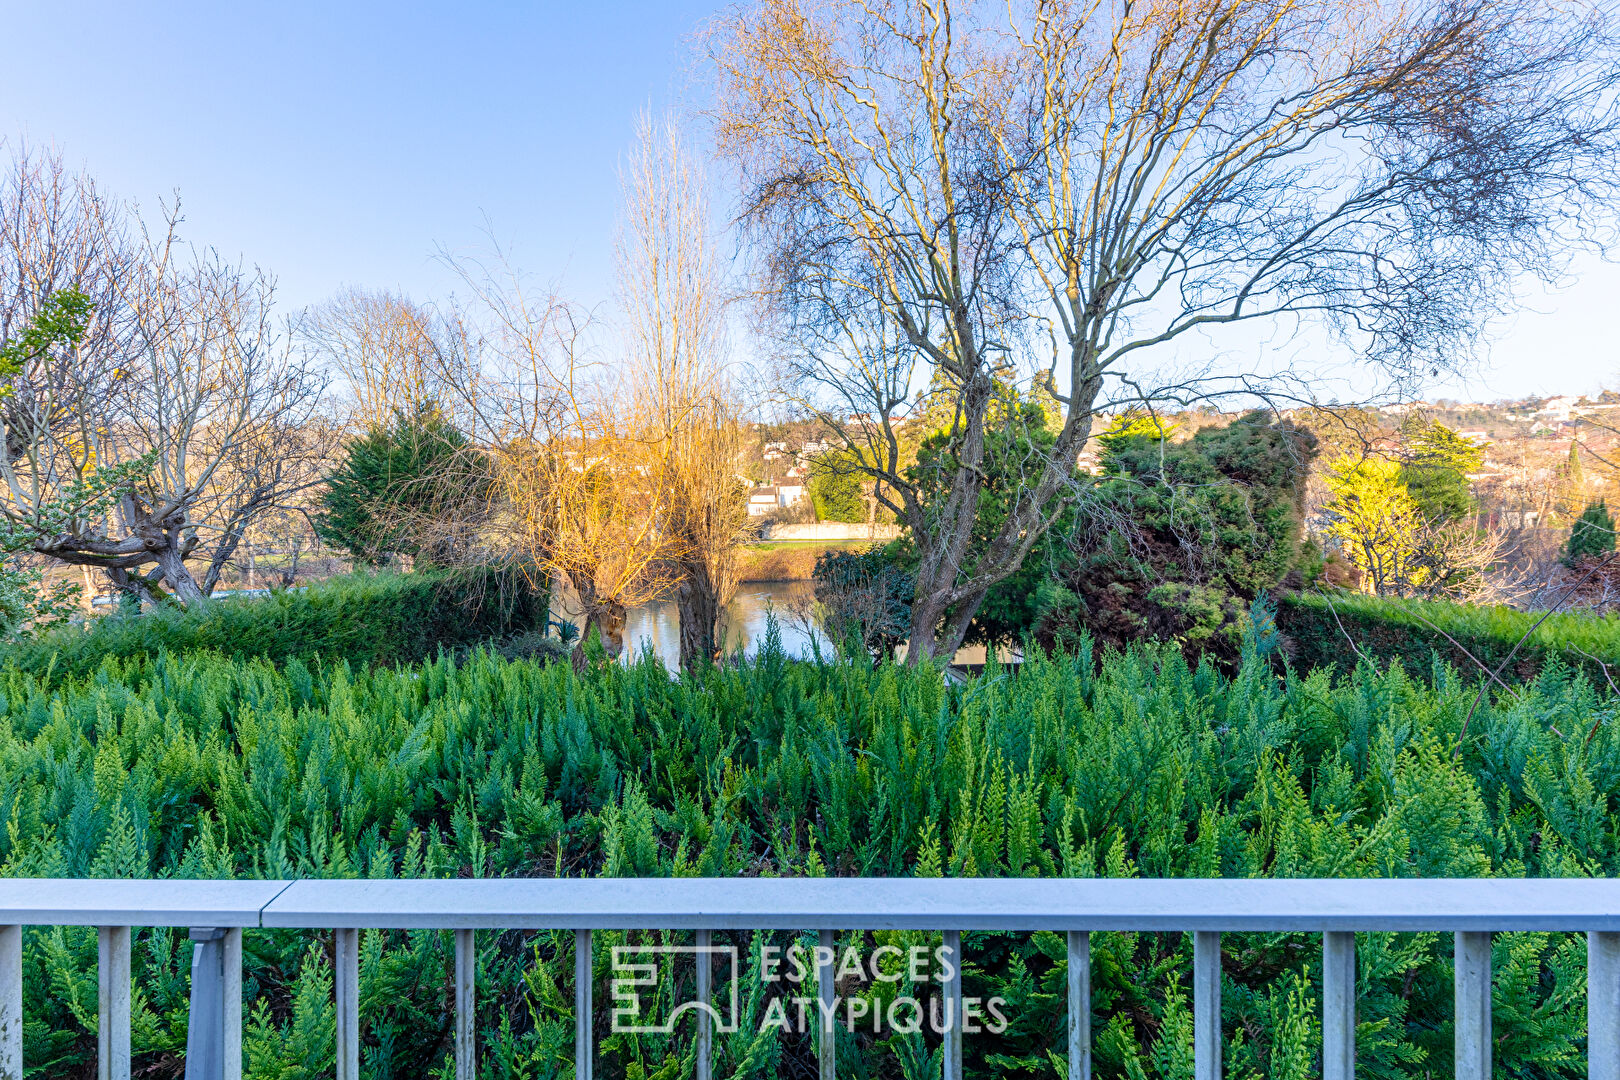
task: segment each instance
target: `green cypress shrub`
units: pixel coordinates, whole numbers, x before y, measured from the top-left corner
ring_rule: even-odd
[[[1511,691],[1490,694],[1462,732],[1479,681],[1437,664],[1420,683],[1401,665],[1280,677],[1254,650],[1232,678],[1165,645],[1096,658],[1082,646],[953,688],[935,673],[860,662],[792,663],[770,642],[755,659],[675,679],[654,661],[591,668],[504,661],[488,651],[399,669],[291,659],[280,665],[207,653],[110,656],[94,672],[64,678],[0,669],[0,873],[7,876],[344,877],[821,874],[1080,877],[1611,876],[1620,872],[1620,737],[1615,698],[1556,662]],[[1185,1076],[1192,952],[1184,934],[1092,934],[1095,1063],[1098,1080]],[[1309,933],[1223,934],[1225,1060],[1234,1077],[1308,1077],[1319,1049],[1320,938]],[[480,934],[478,1032],[483,1071],[498,1076],[568,1076],[572,1042],[572,934],[515,929]],[[1452,1069],[1450,935],[1360,935],[1357,1074],[1389,1080],[1447,1075]],[[452,1049],[450,935],[432,932],[363,931],[359,975],[368,1072],[380,1076],[448,1075]],[[249,930],[245,946],[245,1074],[253,1080],[330,1074],[333,1012],[329,938],[321,931]],[[1004,999],[1010,1028],[966,1039],[968,1077],[1059,1077],[1065,1037],[1065,946],[1060,934],[968,933],[965,993]],[[1515,933],[1495,937],[1497,1056],[1515,1076],[1575,1080],[1583,1075],[1585,947],[1580,935]],[[78,1076],[94,1066],[95,931],[33,926],[24,938],[25,1055],[42,1078]],[[184,1048],[189,949],[183,931],[141,928],[134,947],[134,1068],[143,1075],[177,1075]],[[763,1078],[814,1074],[812,1041],[758,1030],[770,992],[753,976],[742,996],[742,1029],[716,1037],[717,1075]],[[868,1029],[840,1039],[841,1076],[925,1076],[937,1039]],[[691,1026],[672,1033],[600,1039],[602,1076],[689,1076]],[[690,935],[603,932],[596,938],[603,989],[613,946],[633,942],[690,943]],[[813,935],[719,933],[718,944],[813,943]],[[938,946],[938,935],[878,932],[863,943]],[[887,986],[850,984],[840,990],[882,1004]]]
[[[343,461],[328,479],[315,528],[328,545],[347,552],[355,562],[375,566],[384,565],[392,555],[406,554],[428,563],[448,564],[468,530],[454,526],[465,518],[481,516],[490,485],[488,462],[434,406],[424,404],[411,411],[397,409],[390,424],[373,426],[346,446]]]

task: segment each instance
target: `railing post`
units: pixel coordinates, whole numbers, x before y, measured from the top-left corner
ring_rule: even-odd
[[[193,947],[187,1041],[184,1067],[185,1080],[224,1080],[226,1055],[225,1044],[225,1019],[228,1008],[225,984],[224,929],[193,927],[189,934]]]
[[[1492,965],[1490,932],[1459,932],[1455,932],[1455,1010],[1454,1039],[1455,1073],[1457,1080],[1492,1080],[1492,1028],[1491,1015]]]
[[[23,1080],[22,1030],[22,928],[18,925],[0,925],[0,1080]]]
[[[1323,1080],[1353,1080],[1356,1014],[1356,969],[1355,936],[1353,932],[1330,931],[1323,933]]]
[[[131,1041],[130,1023],[131,991],[130,928],[126,926],[98,927],[98,1080],[129,1080],[131,1065]]]
[[[476,1072],[476,1044],[475,1027],[476,1005],[476,962],[475,931],[471,928],[454,930],[455,996],[455,1080],[474,1080]]]
[[[243,928],[234,927],[226,930],[223,942],[223,1072],[224,1080],[241,1080],[242,1068],[242,1030],[243,1012],[242,989],[242,960]]]
[[[821,930],[817,958],[817,983],[818,1001],[817,1016],[819,1037],[818,1050],[819,1080],[836,1080],[836,1042],[833,1020],[835,1000],[835,972],[834,959],[836,939],[832,930]]]
[[[1620,1080],[1620,932],[1590,932],[1588,937],[1588,1080]]]
[[[1220,1080],[1222,1051],[1221,1032],[1221,985],[1220,932],[1196,931],[1194,935],[1194,976],[1193,980],[1195,1080]]]
[[[592,982],[593,976],[592,953],[592,932],[587,929],[575,930],[575,1001],[576,1019],[575,1080],[592,1080],[594,1055],[592,1033]]]
[[[697,1026],[695,1045],[695,1080],[711,1080],[712,1038],[712,1017],[709,1010],[712,994],[711,980],[712,972],[711,957],[708,951],[712,942],[711,931],[699,929],[696,933],[696,998],[703,1007],[696,1010]]]
[[[337,1080],[359,1080],[359,1045],[358,928],[336,928],[335,933],[336,1066]]]
[[[949,958],[951,975],[945,980],[944,993],[943,1070],[944,1080],[963,1080],[962,997],[962,955],[960,931],[948,930],[943,933],[944,949]]]
[[[1091,1024],[1089,931],[1069,931],[1067,935],[1068,989],[1068,1060],[1070,1080],[1091,1080]]]

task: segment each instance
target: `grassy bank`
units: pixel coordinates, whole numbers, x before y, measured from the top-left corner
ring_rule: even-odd
[[[863,550],[874,545],[871,540],[853,540],[849,541],[767,541],[744,545],[739,579],[748,582],[811,580],[817,556],[828,550]]]
[[[1577,612],[1555,613],[1542,620],[1542,613],[1444,602],[1388,599],[1352,594],[1303,594],[1285,599],[1279,606],[1278,625],[1292,639],[1295,665],[1310,668],[1333,664],[1345,669],[1357,661],[1356,649],[1382,663],[1398,658],[1410,669],[1428,672],[1436,656],[1464,671],[1478,672],[1480,663],[1493,670],[1503,668],[1503,678],[1521,680],[1532,677],[1551,662],[1579,669],[1602,686],[1612,677],[1620,683],[1620,614],[1600,616]]]
[[[1432,687],[1398,670],[1282,680],[1256,663],[1229,679],[1158,648],[1095,664],[1089,655],[1044,658],[949,689],[934,674],[867,665],[791,663],[769,646],[756,663],[676,680],[654,662],[585,672],[487,657],[398,669],[232,660],[211,653],[109,660],[93,674],[49,682],[28,672],[0,673],[0,871],[7,875],[342,876],[630,875],[1487,876],[1615,874],[1620,868],[1620,731],[1613,699],[1564,674],[1548,672],[1487,701],[1452,758],[1476,682],[1443,672]],[[1103,1078],[1182,1077],[1189,1046],[1191,947],[1180,934],[1093,934],[1096,1075]],[[1310,934],[1224,934],[1226,1063],[1231,1076],[1304,1078],[1316,1069],[1320,943]],[[480,936],[478,1027],[487,1077],[565,1077],[571,1072],[571,934],[515,931]],[[1452,1070],[1450,939],[1440,934],[1367,935],[1360,939],[1358,1076],[1441,1076]],[[360,995],[368,1076],[447,1075],[451,1042],[449,936],[369,931],[362,934]],[[255,930],[246,935],[247,1076],[313,1078],[332,1070],[330,934]],[[1584,943],[1569,934],[1509,934],[1496,937],[1497,1057],[1521,1077],[1583,1076]],[[1063,1049],[1064,942],[1054,935],[969,934],[965,994],[1005,997],[1010,1029],[969,1039],[968,1075],[1054,1077]],[[80,1076],[94,1058],[95,931],[30,927],[25,952],[26,1055],[46,1077]],[[143,1076],[177,1076],[184,1044],[188,949],[182,932],[136,931],[135,1067]],[[769,994],[746,997],[741,1031],[717,1037],[717,1076],[814,1075],[809,1041],[757,1030]],[[886,1030],[840,1037],[840,1076],[924,1077],[939,1048],[932,1037]],[[690,1035],[613,1036],[598,1032],[602,1076],[677,1076],[690,1071]],[[598,996],[606,998],[613,933],[598,947]],[[930,936],[893,934],[864,940],[927,945]]]

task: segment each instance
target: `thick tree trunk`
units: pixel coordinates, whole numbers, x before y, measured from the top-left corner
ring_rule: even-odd
[[[959,576],[967,562],[983,479],[981,468],[985,449],[985,415],[992,397],[989,376],[981,373],[962,393],[962,413],[965,419],[959,444],[954,449],[956,464],[949,490],[937,506],[937,516],[931,517],[921,506],[908,523],[920,556],[907,654],[908,667],[930,661],[943,652],[937,636]]]
[[[141,603],[158,604],[159,598],[145,577],[121,567],[107,567],[105,572],[119,594],[121,610],[130,610],[129,605],[133,605],[133,610],[138,612]]]
[[[680,667],[686,672],[718,659],[718,623],[721,612],[718,592],[705,567],[696,564],[685,567],[685,576],[677,590],[676,599],[679,621]]]
[[[579,638],[571,654],[571,661],[575,670],[582,673],[589,664],[585,650],[593,626],[598,630],[601,644],[609,657],[617,659],[623,651],[627,612],[625,606],[615,598],[599,599],[593,583],[574,583],[584,609],[584,624]]]
[[[156,561],[165,582],[176,599],[188,607],[206,601],[207,597],[185,564],[184,555],[178,537],[171,533],[165,533],[165,545],[158,549]]]

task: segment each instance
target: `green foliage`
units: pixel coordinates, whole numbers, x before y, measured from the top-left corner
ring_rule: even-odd
[[[817,556],[813,574],[815,598],[823,610],[823,625],[837,644],[853,643],[880,656],[892,655],[893,648],[909,636],[910,607],[915,595],[915,576],[895,557],[892,544],[859,551],[828,549]]]
[[[1097,438],[1105,455],[1112,456],[1132,446],[1157,445],[1170,441],[1176,431],[1176,425],[1166,423],[1155,415],[1125,413],[1114,417],[1106,428]]]
[[[0,342],[0,396],[6,396],[13,392],[10,382],[32,360],[54,349],[72,348],[78,344],[84,334],[94,305],[86,295],[76,289],[64,289],[51,294],[15,337]]]
[[[1420,421],[1407,432],[1407,454],[1400,470],[1400,478],[1423,517],[1429,524],[1443,524],[1456,521],[1472,513],[1475,506],[1467,474],[1478,470],[1483,462],[1483,450],[1443,425]]]
[[[818,521],[862,523],[867,522],[868,506],[864,491],[866,484],[865,476],[856,470],[857,466],[850,450],[844,449],[826,452],[814,465],[807,485]]]
[[[230,660],[208,653],[110,658],[95,672],[62,680],[0,670],[0,873],[10,876],[99,874],[300,877],[826,874],[992,876],[1611,876],[1620,871],[1620,732],[1614,701],[1559,665],[1486,700],[1452,756],[1477,683],[1436,665],[1428,686],[1396,667],[1278,679],[1264,661],[1248,660],[1231,679],[1162,645],[1095,662],[1083,648],[950,688],[935,673],[860,662],[792,663],[770,645],[753,661],[674,679],[655,661],[591,668],[504,661],[487,652],[402,670]],[[1189,1075],[1191,946],[1184,934],[1092,934],[1096,1075],[1102,1080]],[[1304,1077],[1319,1073],[1320,945],[1314,934],[1223,934],[1225,1056],[1235,1077]],[[1450,936],[1430,933],[1359,936],[1357,1075],[1384,1080],[1448,1075],[1452,1068]],[[479,935],[477,1024],[485,1076],[570,1076],[572,934],[514,929]],[[450,935],[431,931],[363,931],[359,966],[364,1068],[374,1076],[447,1076],[452,1044]],[[1584,1076],[1584,944],[1573,934],[1497,935],[1494,1035],[1509,1075],[1543,1080]],[[334,1036],[328,937],[321,931],[249,930],[245,939],[248,1077],[329,1076]],[[1005,997],[1010,1029],[967,1039],[967,1075],[1057,1078],[1064,1049],[1064,945],[1060,935],[967,933],[966,994]],[[95,1054],[95,932],[36,926],[24,938],[25,1054],[44,1078],[83,1075]],[[172,1074],[184,1044],[189,950],[182,931],[135,931],[134,1067],[142,1074]],[[756,1034],[769,991],[745,975],[742,1030],[717,1038],[717,1076],[764,1078],[814,1073],[809,1040]],[[840,1076],[937,1076],[937,1040],[868,1032],[840,1039]],[[673,1036],[601,1036],[601,1076],[689,1075],[690,1025]],[[633,935],[599,935],[596,992],[606,998],[611,949]],[[936,935],[880,932],[866,944],[938,944]],[[719,935],[717,943],[785,945],[794,935]],[[635,941],[691,941],[668,934],[635,932]]]
[[[1606,683],[1605,663],[1614,677],[1620,680],[1620,616],[1570,612],[1551,614],[1536,627],[1543,614],[1505,607],[1334,593],[1331,599],[1313,593],[1287,597],[1279,607],[1278,620],[1297,668],[1310,669],[1333,664],[1346,669],[1356,661],[1347,637],[1363,652],[1382,661],[1399,658],[1411,669],[1428,671],[1436,655],[1468,673],[1479,672],[1469,653],[1494,670],[1512,657],[1505,678],[1529,678],[1550,664],[1579,669],[1600,683]]]
[[[1565,550],[1567,561],[1573,564],[1585,558],[1599,557],[1613,552],[1616,548],[1614,522],[1603,499],[1588,505],[1573,525]]]
[[[1038,635],[1048,642],[1073,643],[1084,633],[1116,646],[1147,637],[1177,640],[1190,650],[1211,652],[1230,663],[1237,660],[1251,600],[1302,570],[1301,507],[1303,481],[1316,445],[1307,433],[1254,412],[1225,427],[1204,429],[1182,442],[1165,442],[1153,431],[1123,431],[1110,436],[1103,460],[1105,473],[1091,497],[1080,505],[1070,537],[1066,563],[1039,595]]]
[[[1331,498],[1324,508],[1328,518],[1327,532],[1361,573],[1364,589],[1379,595],[1399,595],[1427,583],[1431,569],[1422,558],[1426,521],[1401,476],[1401,466],[1385,458],[1344,454],[1330,464],[1324,479]]]
[[[545,629],[548,597],[530,589],[523,575],[515,572],[480,569],[439,573],[357,575],[293,591],[278,591],[265,598],[223,599],[200,607],[158,609],[143,615],[122,613],[95,620],[88,629],[64,628],[0,650],[0,658],[21,670],[60,678],[87,675],[109,662],[206,649],[234,658],[266,657],[278,663],[299,659],[345,659],[357,667],[410,662],[433,657],[438,651]]]
[[[413,412],[398,410],[389,426],[375,426],[347,445],[343,462],[328,479],[316,528],[325,543],[348,552],[355,563],[382,565],[391,555],[406,554],[431,563],[446,563],[451,555],[453,529],[448,525],[476,504],[488,487],[488,468],[462,433],[452,426],[436,408],[424,405]]]

